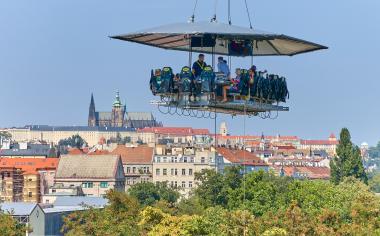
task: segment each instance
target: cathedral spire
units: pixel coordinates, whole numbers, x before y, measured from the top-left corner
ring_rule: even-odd
[[[96,113],[95,107],[94,96],[93,98],[93,93],[91,93],[91,99],[89,109],[88,122],[88,126],[95,126],[96,121],[96,117],[95,113]]]
[[[121,101],[120,100],[119,90],[117,90],[116,93],[115,101],[113,103],[113,107],[121,107],[122,105]]]

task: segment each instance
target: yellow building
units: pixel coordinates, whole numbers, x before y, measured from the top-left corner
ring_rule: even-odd
[[[23,176],[24,178],[23,198],[24,203],[25,202],[40,202],[41,195],[40,188],[40,176],[38,172],[34,171],[27,171],[29,172],[24,172]]]

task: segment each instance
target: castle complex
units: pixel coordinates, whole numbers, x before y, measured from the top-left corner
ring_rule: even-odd
[[[116,97],[113,103],[111,112],[96,112],[94,98],[91,94],[91,100],[89,109],[88,122],[88,127],[123,127],[134,128],[139,129],[147,127],[159,127],[163,125],[157,121],[150,112],[126,112],[126,105],[121,103],[120,99],[119,92],[116,92]]]

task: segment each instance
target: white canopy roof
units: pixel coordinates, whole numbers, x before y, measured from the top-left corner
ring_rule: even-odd
[[[327,47],[314,43],[281,34],[277,34],[216,22],[192,22],[188,23],[178,23],[166,25],[123,35],[111,36],[111,38],[123,40],[152,46],[167,49],[185,51],[189,51],[207,53],[212,53],[224,55],[229,55],[228,44],[230,40],[248,40],[253,42],[253,52],[254,56],[283,55],[292,56],[297,54],[309,52],[322,49],[327,49]],[[216,44],[214,49],[211,47],[194,47],[190,48],[190,39],[194,36],[204,36],[210,35],[216,38]]]

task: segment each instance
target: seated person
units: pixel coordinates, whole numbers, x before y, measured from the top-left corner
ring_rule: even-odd
[[[161,69],[156,69],[153,75],[153,70],[152,70],[150,82],[150,88],[154,96],[157,92],[159,92],[162,80],[161,77]]]
[[[197,61],[193,63],[192,70],[194,77],[194,78],[198,78],[201,74],[204,69],[207,65],[206,62],[204,62],[205,57],[204,54],[199,54],[198,59]]]
[[[224,57],[218,57],[218,62],[217,66],[218,68],[218,72],[223,73],[226,78],[229,79],[230,75],[230,70],[228,66],[226,61],[222,58]]]
[[[235,72],[236,73],[236,77],[230,82],[232,82],[231,85],[224,86],[223,89],[223,102],[227,102],[227,90],[234,93],[239,93],[239,85],[241,77],[241,69],[239,68],[237,68]]]

